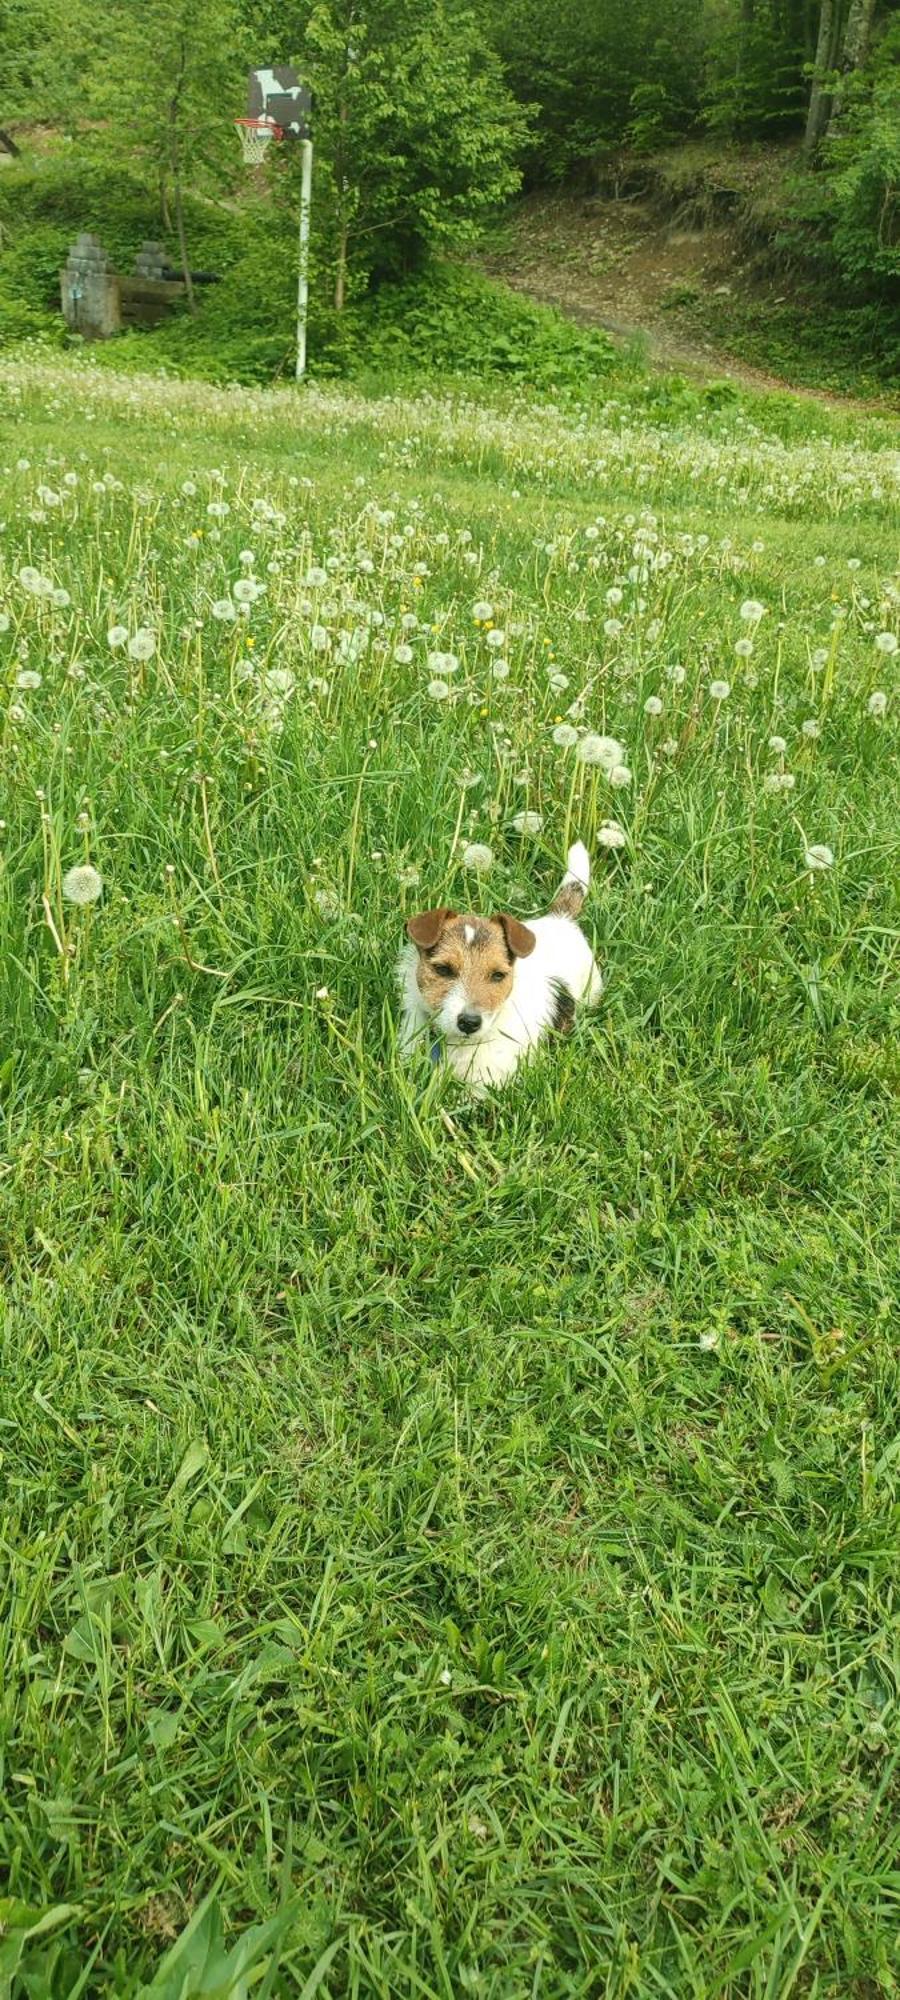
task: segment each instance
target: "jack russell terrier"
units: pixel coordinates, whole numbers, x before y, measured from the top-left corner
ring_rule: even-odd
[[[550,1030],[567,1031],[573,1026],[576,1002],[598,1003],[603,982],[589,944],[577,922],[589,886],[590,866],[587,849],[579,842],[569,849],[566,874],[548,913],[524,923],[506,914],[483,919],[440,906],[410,919],[398,966],[401,1001],[400,1049],[407,1055],[427,1047],[434,1063],[444,1058],[474,1096],[506,1082]]]

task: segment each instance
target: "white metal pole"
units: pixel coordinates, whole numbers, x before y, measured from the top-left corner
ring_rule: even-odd
[[[312,163],[313,148],[311,140],[303,140],[301,144],[302,161],[297,318],[296,380],[304,378],[306,367],[308,297],[308,277]]]

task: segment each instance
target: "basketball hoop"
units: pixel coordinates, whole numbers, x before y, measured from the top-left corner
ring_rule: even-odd
[[[284,137],[282,128],[269,117],[254,118],[246,117],[235,121],[235,128],[241,144],[244,162],[248,166],[260,166],[265,159],[268,146],[273,139],[280,140]]]

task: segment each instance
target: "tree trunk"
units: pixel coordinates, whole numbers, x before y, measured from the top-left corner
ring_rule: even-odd
[[[196,316],[196,303],[188,255],[184,220],[181,177],[176,155],[173,170],[173,185],[176,226],[179,249],[179,257],[189,310],[192,316]]]
[[[834,97],[829,127],[830,132],[835,132],[846,112],[848,100],[848,85],[855,73],[865,65],[868,55],[876,0],[851,0],[840,58],[838,82]]]
[[[335,310],[340,313],[344,309],[346,289],[349,225],[346,214],[344,181],[346,128],[348,120],[348,106],[345,98],[341,103],[339,111],[339,132],[335,167],[339,196],[337,259],[334,300]]]
[[[827,80],[834,64],[836,53],[835,43],[839,28],[839,12],[836,0],[821,0],[821,7],[813,76],[804,140],[804,151],[809,157],[816,151],[827,130],[833,101]]]
[[[337,264],[335,282],[334,303],[336,312],[344,311],[346,292],[347,260],[349,227],[346,220],[342,215],[338,227]]]
[[[182,37],[178,76],[175,91],[169,105],[170,162],[172,174],[175,215],[181,268],[189,310],[192,316],[196,316],[196,304],[188,255],[184,220],[179,137],[179,111],[186,70],[186,46]]]
[[[843,43],[840,68],[846,74],[865,65],[868,54],[876,0],[851,0]]]

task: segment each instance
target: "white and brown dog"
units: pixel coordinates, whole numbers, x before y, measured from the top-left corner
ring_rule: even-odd
[[[589,945],[577,922],[588,889],[590,869],[587,849],[579,842],[569,850],[566,875],[548,914],[523,923],[505,914],[486,919],[463,915],[443,906],[410,919],[398,967],[402,1012],[399,1044],[406,1054],[426,1047],[434,1062],[444,1058],[474,1094],[507,1081],[548,1031],[572,1028],[576,1001],[598,1002],[603,982]]]

